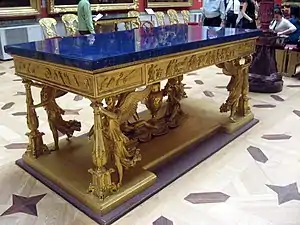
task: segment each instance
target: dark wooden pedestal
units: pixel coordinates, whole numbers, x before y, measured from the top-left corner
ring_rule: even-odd
[[[259,39],[256,47],[256,51],[253,55],[252,63],[249,69],[249,91],[253,92],[266,93],[276,93],[282,91],[283,85],[282,75],[278,73],[277,68],[275,53],[276,47],[277,49],[276,42],[276,36],[270,33],[264,33]]]

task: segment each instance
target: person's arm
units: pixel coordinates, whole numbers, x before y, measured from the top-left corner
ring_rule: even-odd
[[[232,7],[233,3],[234,0],[230,0],[228,4],[227,5],[225,12],[225,14],[226,16],[228,12],[231,7]]]
[[[241,12],[242,16],[251,22],[253,22],[253,19],[246,14],[246,10],[248,6],[248,3],[246,2],[244,2],[241,4],[242,8]]]
[[[84,12],[86,20],[86,24],[90,33],[94,34],[95,33],[94,28],[92,17],[92,13],[91,8],[89,3],[87,4],[85,4],[84,7]]]
[[[285,26],[286,27],[288,28],[283,31],[279,32],[278,31],[278,35],[287,35],[292,33],[296,31],[298,29],[288,20],[284,20]]]
[[[255,11],[258,12],[259,12],[259,8],[258,3],[254,0],[252,0],[252,4],[253,3],[255,7]]]
[[[225,25],[225,20],[226,16],[225,11],[225,4],[223,0],[220,0],[220,10],[219,8],[220,12],[220,16],[222,21],[220,25],[222,27],[226,26]]]
[[[276,23],[276,21],[274,20],[272,20],[269,26],[270,31],[271,30],[274,30]]]
[[[225,14],[225,4],[223,0],[220,0],[220,15],[222,22],[224,20],[226,15]]]
[[[202,11],[203,19],[204,19],[206,12],[205,13],[206,9],[206,3],[207,5],[206,0],[204,0],[203,3],[202,7]],[[200,10],[201,10],[201,9],[200,8]]]

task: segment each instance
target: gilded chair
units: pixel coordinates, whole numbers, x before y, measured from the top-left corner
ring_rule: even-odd
[[[61,18],[65,28],[67,36],[76,36],[78,32],[78,16],[74,14],[66,14],[61,17]]]
[[[140,13],[136,11],[129,11],[128,13],[128,17],[136,17],[137,19],[133,21],[125,23],[125,26],[126,30],[134,29],[142,27],[147,28],[151,28],[153,27],[153,23],[149,21],[141,21],[140,18]]]
[[[183,18],[183,20],[185,24],[189,24],[190,20],[190,12],[187,10],[183,10],[182,9],[181,14]]]
[[[291,76],[295,75],[298,65],[299,67],[300,57],[300,53],[298,49],[297,48],[295,49],[290,49],[288,50],[287,59],[287,66],[286,75],[291,77]]]
[[[59,36],[56,29],[57,21],[55,19],[51,18],[43,18],[39,20],[39,23],[42,29],[45,39],[47,39],[57,37]]]
[[[155,12],[155,17],[157,22],[157,26],[164,26],[165,24],[165,16],[164,12],[158,11],[159,12]]]
[[[150,29],[154,27],[153,23],[150,21],[142,21],[140,27],[147,29]]]
[[[288,68],[292,68],[292,70],[289,70],[289,73],[287,73],[286,67],[288,63],[293,61],[293,56],[290,55],[288,49],[281,49],[279,48],[275,50],[275,55],[277,67],[278,73],[284,74],[284,75],[288,76],[292,76],[294,73],[297,65],[293,66],[290,64]],[[290,58],[290,60],[288,60],[288,55]],[[293,69],[294,71],[291,74],[291,72]]]
[[[167,9],[167,14],[169,18],[170,24],[173,25],[175,24],[179,24],[179,18],[177,12],[173,9],[169,9],[168,11]]]
[[[141,26],[140,13],[137,11],[131,10],[133,11],[129,11],[128,13],[128,17],[136,17],[137,19],[133,21],[132,21],[129,23],[125,23],[125,26],[127,30],[132,29],[139,28]]]

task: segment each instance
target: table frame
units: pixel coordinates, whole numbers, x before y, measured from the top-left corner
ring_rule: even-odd
[[[141,155],[137,148],[132,147],[122,132],[120,122],[120,117],[128,117],[133,116],[134,112],[129,106],[145,100],[148,108],[152,115],[156,112],[152,107],[156,98],[162,98],[156,93],[161,92],[160,81],[168,80],[167,86],[162,91],[167,91],[169,99],[174,99],[184,93],[182,82],[183,74],[202,68],[215,65],[223,69],[224,75],[230,75],[231,79],[227,87],[229,94],[228,99],[220,106],[220,112],[230,112],[228,123],[225,127],[228,132],[233,132],[253,118],[248,102],[248,71],[255,48],[257,38],[251,38],[240,41],[228,42],[223,44],[211,46],[191,51],[183,52],[107,68],[90,71],[13,55],[16,74],[22,78],[25,85],[26,93],[27,117],[29,144],[24,156],[33,160],[48,152],[48,148],[43,141],[43,134],[38,130],[39,124],[31,91],[31,86],[38,86],[47,89],[46,93],[48,97],[47,101],[55,105],[55,99],[58,95],[58,90],[82,95],[90,100],[94,116],[94,124],[92,136],[94,140],[92,156],[94,167],[89,170],[91,177],[90,187],[86,188],[105,205],[107,198],[111,202],[114,196],[121,197],[114,194],[122,185],[122,170],[126,167],[134,167],[137,161],[141,160]],[[129,105],[118,105],[120,114],[107,108],[103,108],[102,101],[106,100],[107,106],[112,99],[123,95],[123,100]],[[106,136],[106,130],[113,130],[118,135],[123,137],[117,143],[114,151],[107,145]],[[108,167],[108,154],[112,150],[115,155],[115,164],[118,169],[119,180],[115,183],[112,178],[113,168]],[[48,113],[57,112],[57,108],[52,108],[44,102],[44,107]],[[180,105],[179,101],[171,107],[173,111],[179,112]],[[49,124],[63,123],[60,115]],[[133,191],[136,193],[141,192],[146,186],[137,188]],[[142,86],[147,86],[144,91],[133,91]],[[112,207],[100,209],[102,213],[108,212]],[[147,177],[149,183],[153,184],[154,173],[151,178]],[[136,93],[134,98],[129,99],[130,93]],[[127,192],[128,196],[123,198],[123,202],[131,196]],[[173,90],[172,94],[168,92],[169,88]]]

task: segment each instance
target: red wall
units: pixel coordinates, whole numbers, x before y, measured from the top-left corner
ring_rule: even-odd
[[[193,0],[193,5],[189,8],[192,10],[199,10],[202,6],[202,0]]]
[[[282,2],[282,0],[274,0],[275,4],[281,4]]]
[[[144,10],[146,7],[146,0],[139,0],[139,10],[138,8],[139,12],[143,12],[146,10]]]

